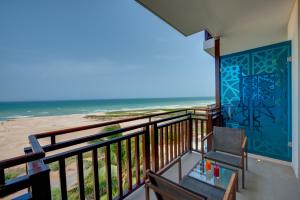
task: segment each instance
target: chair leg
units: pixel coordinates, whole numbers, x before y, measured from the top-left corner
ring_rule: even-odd
[[[239,192],[239,170],[237,170],[236,175],[237,173],[236,186],[236,191]]]
[[[246,170],[248,170],[248,143],[246,143],[246,151],[245,149],[246,153]]]
[[[182,179],[182,167],[181,158],[179,158],[178,165],[178,169],[179,183]]]
[[[248,152],[246,152],[246,169],[248,172]]]
[[[149,186],[148,188],[147,184],[145,184],[145,196],[146,198],[144,199],[149,200],[150,199],[149,196],[150,195],[149,192]]]
[[[243,167],[242,172],[242,184],[243,190],[245,187],[245,180],[244,182],[245,176],[245,169]]]

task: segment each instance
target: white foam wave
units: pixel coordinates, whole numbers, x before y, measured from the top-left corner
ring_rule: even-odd
[[[25,118],[31,117],[33,116],[25,115],[12,115],[14,116],[3,117],[4,120],[5,118],[8,119],[12,119]]]
[[[124,111],[133,111],[140,110],[163,109],[170,109],[187,108],[191,108],[197,106],[206,106],[212,103],[213,102],[202,102],[204,103],[190,104],[185,104],[171,105],[153,106],[137,107],[131,108],[133,107],[126,107],[118,109],[99,109],[92,111],[95,112],[107,112]]]

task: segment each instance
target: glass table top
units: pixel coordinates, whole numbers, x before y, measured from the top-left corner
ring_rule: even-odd
[[[230,180],[233,174],[236,173],[235,171],[220,165],[218,165],[220,169],[219,174],[221,175],[218,177],[214,177],[213,171],[215,163],[211,162],[211,169],[208,171],[206,171],[205,167],[205,163],[204,163],[200,161],[195,166],[188,174],[189,177],[192,177],[200,181],[219,188],[226,190]]]

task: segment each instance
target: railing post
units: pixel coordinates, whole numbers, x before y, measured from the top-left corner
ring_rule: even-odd
[[[41,200],[39,199],[47,200],[51,200],[51,195],[50,176],[50,169],[44,164],[42,160],[37,160],[39,161],[34,161],[30,163],[29,164],[29,169],[28,173],[30,177],[30,180],[32,184],[32,199],[35,200]]]
[[[2,168],[0,168],[0,185],[5,184],[5,176],[4,169]]]
[[[213,130],[213,122],[211,110],[208,110],[207,113],[207,123],[206,134],[208,134],[212,132]],[[212,148],[212,140],[210,136],[208,139],[207,137],[207,149],[209,152]],[[204,153],[203,151],[202,153]]]
[[[157,123],[154,123],[152,126],[152,141],[151,139],[152,145],[151,144],[152,148],[152,161],[153,165],[152,167],[155,172],[157,172],[159,169],[159,164],[158,147],[158,132]]]
[[[150,128],[151,127],[147,126],[145,128],[145,135],[143,139],[144,147],[144,172],[145,174],[147,170],[150,169]]]
[[[193,142],[193,132],[192,119],[193,121],[192,116],[192,114],[190,113],[188,122],[189,138],[188,144],[189,146],[189,151],[191,152],[193,148],[192,146]]]
[[[222,114],[220,108],[217,109],[218,114],[218,118],[217,119],[219,128],[220,127],[222,127]]]

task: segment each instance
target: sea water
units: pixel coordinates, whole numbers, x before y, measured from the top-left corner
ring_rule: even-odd
[[[131,110],[148,109],[173,108],[183,108],[197,106],[204,106],[209,104],[213,104],[216,100],[212,97],[187,97],[185,98],[181,97],[179,98],[154,98],[132,99],[113,99],[91,100],[75,100],[53,101],[43,101],[21,102],[0,102],[0,121],[11,119],[27,117],[52,116],[59,115],[80,114],[102,112]]]

